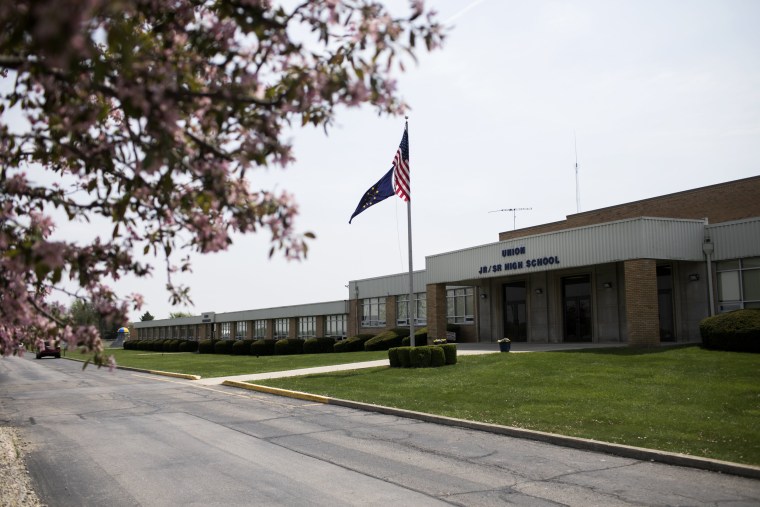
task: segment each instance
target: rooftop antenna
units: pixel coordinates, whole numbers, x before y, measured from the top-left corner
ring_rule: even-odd
[[[575,168],[576,190],[576,201],[577,213],[581,212],[580,196],[579,179],[579,171],[577,151],[577,139],[576,134],[574,129],[575,160]]]
[[[516,224],[516,211],[528,210],[532,210],[532,208],[510,208],[508,209],[501,209],[497,210],[489,211],[489,213],[500,212],[512,212],[513,216],[513,230],[515,230]]]

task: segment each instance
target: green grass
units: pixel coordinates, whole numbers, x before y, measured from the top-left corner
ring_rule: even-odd
[[[624,348],[521,354],[494,354],[482,356],[460,356],[458,365],[429,369],[376,368],[256,382],[266,385],[459,418],[499,424],[756,465],[760,465],[760,354],[709,351],[696,347],[676,347],[663,349],[640,349]]]
[[[258,373],[332,365],[381,359],[387,359],[387,352],[356,352],[325,354],[309,354],[286,356],[240,356],[209,354],[181,353],[169,353],[116,349],[107,349],[106,353],[115,357],[117,365],[152,370],[167,371],[186,374],[199,375],[204,378]],[[67,357],[87,359],[76,353],[69,353]]]

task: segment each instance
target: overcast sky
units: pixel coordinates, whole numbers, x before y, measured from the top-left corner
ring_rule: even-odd
[[[585,211],[760,174],[760,1],[614,0],[584,1],[428,0],[453,27],[442,51],[424,55],[399,81],[400,92],[412,107],[409,123],[414,269],[424,269],[426,256],[498,241],[498,232],[514,228],[512,212],[488,213],[505,208],[533,208],[516,214],[517,229],[562,219],[576,211],[574,135],[577,139],[581,211]],[[191,286],[195,308],[171,308],[160,266],[152,280],[120,280],[120,293],[139,292],[145,296],[145,308],[157,318],[167,318],[170,311],[222,312],[348,299],[348,281],[407,271],[406,207],[396,196],[365,211],[349,225],[348,220],[363,193],[388,170],[403,133],[404,118],[378,118],[373,109],[342,110],[328,136],[316,129],[293,131],[297,162],[287,170],[265,170],[253,178],[254,187],[285,189],[295,194],[300,206],[299,230],[315,232],[306,262],[268,260],[267,236],[237,237],[228,252],[195,258],[193,273],[182,280]]]

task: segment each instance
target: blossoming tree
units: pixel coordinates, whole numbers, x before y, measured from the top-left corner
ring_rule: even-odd
[[[190,301],[188,288],[172,282],[172,272],[191,269],[189,257],[176,255],[181,249],[207,253],[228,248],[232,233],[268,232],[271,236],[270,256],[278,250],[289,259],[303,258],[309,234],[294,231],[295,204],[289,194],[250,189],[251,170],[264,166],[286,166],[292,159],[292,147],[282,138],[285,127],[311,124],[328,128],[338,106],[373,105],[380,113],[397,114],[405,108],[395,89],[393,74],[422,42],[428,51],[441,44],[443,33],[432,12],[426,12],[420,0],[412,1],[404,17],[393,17],[385,6],[373,0],[316,0],[272,2],[265,0],[88,0],[17,0],[0,4],[0,257],[0,351],[5,356],[18,353],[43,338],[60,338],[88,350],[99,365],[106,359],[95,327],[74,325],[53,302],[56,291],[89,301],[101,316],[122,323],[131,307],[140,308],[140,295],[119,299],[109,284],[125,275],[148,276],[152,271],[149,253],[163,260],[170,300],[176,304]],[[54,239],[55,216],[74,222],[108,219],[110,233],[82,242]]]

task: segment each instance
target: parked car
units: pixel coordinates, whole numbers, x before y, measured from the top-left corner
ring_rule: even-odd
[[[44,341],[42,347],[37,350],[36,354],[36,358],[39,359],[46,356],[52,356],[56,358],[61,358],[61,349],[59,343],[52,340],[48,340]]]

